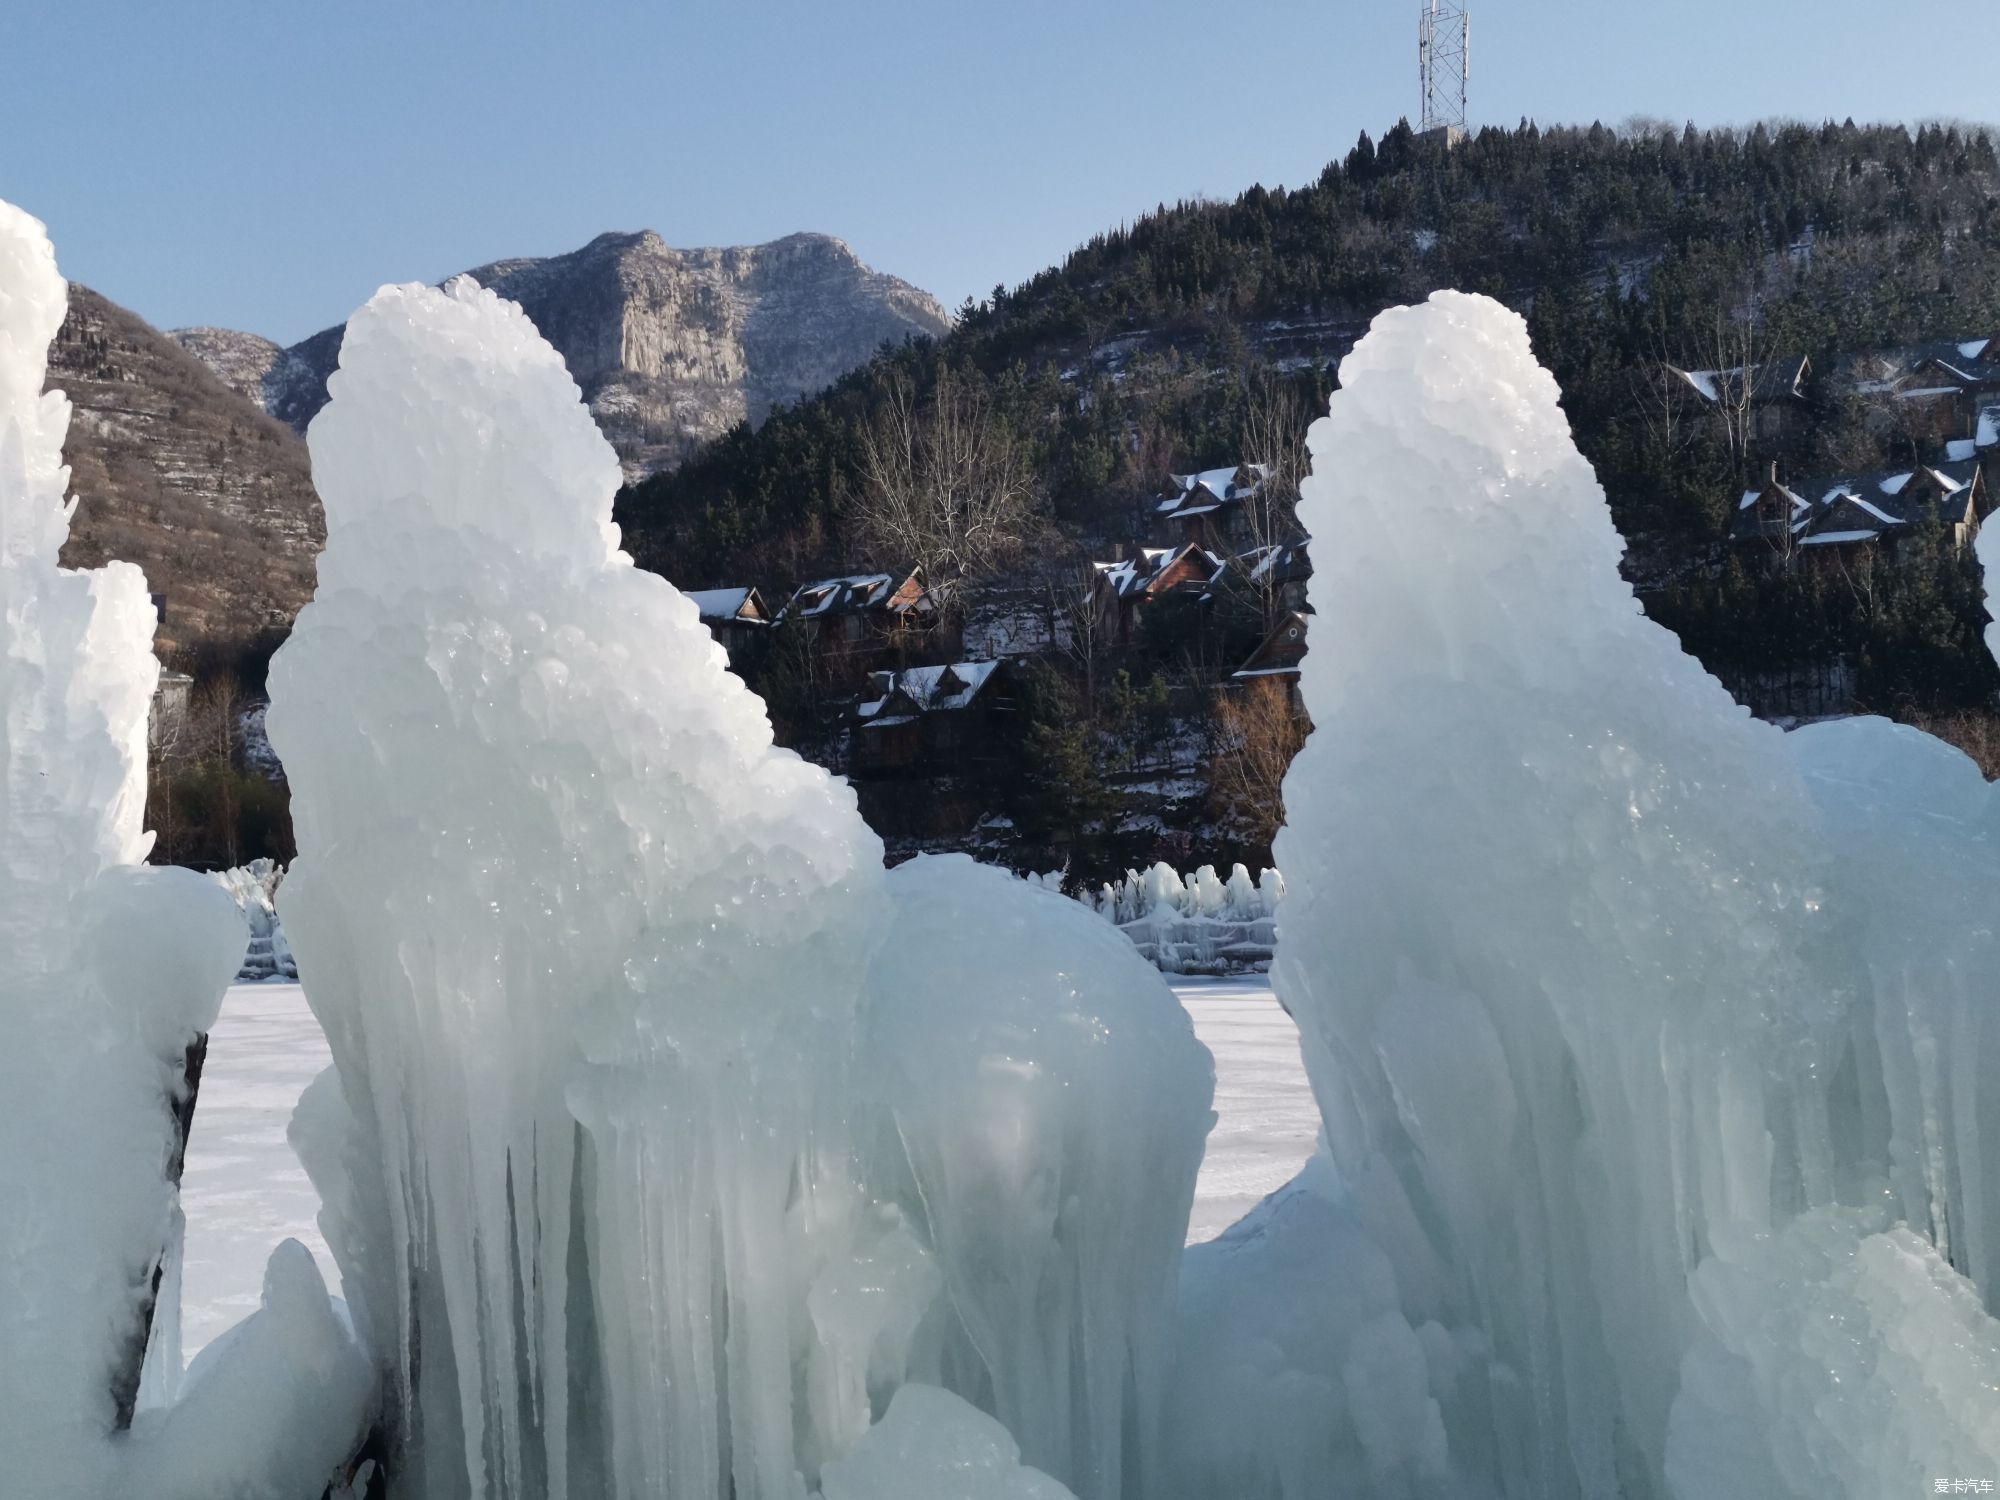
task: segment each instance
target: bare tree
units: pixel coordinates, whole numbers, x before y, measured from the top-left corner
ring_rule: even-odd
[[[1304,539],[1296,514],[1300,485],[1307,469],[1306,434],[1309,423],[1306,405],[1293,385],[1260,371],[1252,378],[1240,440],[1243,461],[1263,468],[1265,476],[1237,501],[1241,534],[1248,547],[1230,562],[1228,586],[1243,592],[1264,631],[1274,630],[1284,611],[1284,591],[1288,576],[1283,553]]]
[[[1211,757],[1211,798],[1219,815],[1230,823],[1245,841],[1267,850],[1283,820],[1282,780],[1304,741],[1311,725],[1294,701],[1291,685],[1282,678],[1258,678],[1218,694],[1214,714],[1215,749]]]
[[[1648,438],[1669,458],[1679,453],[1695,439],[1695,424],[1689,420],[1697,401],[1695,387],[1670,358],[1669,314],[1656,297],[1644,303],[1646,356],[1627,369],[1631,403]]]
[[[1086,712],[1094,715],[1104,658],[1111,647],[1110,639],[1118,605],[1114,592],[1105,582],[1094,560],[1083,550],[1053,553],[1041,580],[1050,626],[1050,641],[1071,664],[1082,684]]]
[[[1270,513],[1296,527],[1295,510],[1300,484],[1307,469],[1306,436],[1309,423],[1306,405],[1294,385],[1267,371],[1258,371],[1250,379],[1244,419],[1239,437],[1242,460],[1264,466],[1269,471],[1260,492]]]
[[[1718,311],[1705,353],[1713,369],[1714,408],[1725,429],[1731,457],[1740,466],[1746,461],[1755,431],[1756,362],[1761,352],[1754,291],[1746,305],[1736,311]]]
[[[884,563],[919,566],[942,617],[958,618],[965,584],[1008,564],[1018,555],[1040,508],[1039,482],[1024,445],[995,410],[986,391],[945,370],[928,400],[919,405],[907,379],[898,375],[884,407],[862,438],[861,480],[852,511],[856,537]]]

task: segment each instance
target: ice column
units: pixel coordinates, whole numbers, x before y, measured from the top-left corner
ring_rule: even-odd
[[[141,868],[151,837],[142,831],[148,714],[158,670],[151,648],[155,614],[142,574],[128,563],[79,572],[57,566],[72,510],[61,452],[71,407],[61,393],[43,393],[47,350],[63,319],[67,293],[42,225],[0,201],[0,1024],[0,1101],[0,1452],[5,1488],[44,1497],[117,1493],[115,1430],[130,1421],[148,1331],[174,1357],[157,1362],[164,1384],[178,1377],[177,1305],[153,1305],[156,1272],[173,1288],[179,1217],[168,1165],[178,1156],[189,1044],[209,1025],[244,949],[243,928],[227,895],[192,872]]]
[[[1289,884],[1274,978],[1300,1025],[1340,1192],[1379,1244],[1421,1239],[1426,1255],[1391,1255],[1411,1304],[1408,1267],[1441,1266],[1438,1315],[1482,1329],[1491,1366],[1444,1400],[1452,1460],[1515,1495],[1660,1494],[1695,1472],[1709,1413],[1732,1411],[1755,1442],[1822,1427],[1878,1456],[1847,1493],[1926,1478],[1897,1434],[1928,1432],[1939,1455],[1976,1453],[1984,1442],[1968,1404],[1919,1407],[1924,1381],[1892,1379],[1888,1308],[1906,1296],[1933,1344],[1994,1336],[1927,1239],[1876,1239],[1887,1225],[1823,1217],[1841,1203],[1892,1201],[1928,1237],[1949,1219],[1969,1271],[1991,1252],[1991,1120],[1925,1040],[1951,1035],[1943,1017],[1991,1003],[1990,986],[1912,928],[1863,921],[1863,890],[1907,874],[1909,858],[1880,865],[1864,809],[1827,833],[1821,809],[1844,757],[1755,722],[1639,608],[1618,572],[1621,544],[1518,316],[1485,299],[1441,292],[1423,306],[1385,312],[1345,362],[1329,416],[1314,425],[1301,521],[1328,544],[1312,585],[1318,635],[1301,680],[1316,731],[1289,774],[1278,858]],[[1765,1299],[1849,1311],[1851,1379],[1876,1395],[1835,1418],[1830,1404],[1779,1413],[1817,1361],[1809,1345],[1761,1346],[1724,1313]],[[1924,771],[1894,816],[1914,820],[1956,800],[1964,838],[1970,788]],[[1932,1256],[1929,1269],[1895,1270],[1912,1243]],[[1896,776],[1878,762],[1873,802]]]
[[[845,785],[772,745],[769,723],[681,594],[622,554],[609,514],[620,471],[559,358],[516,307],[462,279],[446,290],[388,287],[355,316],[309,445],[329,528],[316,596],[274,664],[270,732],[291,778],[300,854],[279,907],[338,1067],[298,1122],[301,1145],[340,1203],[330,1229],[361,1316],[402,1376],[403,1479],[410,1494],[792,1496],[799,1481],[793,1377],[807,1286],[854,1216],[842,1111],[860,977],[880,901],[881,852]]]
[[[962,856],[917,858],[889,874],[892,920],[871,978],[865,1051],[870,1089],[887,1110],[901,1149],[881,1154],[908,1175],[879,1177],[885,1196],[902,1202],[934,1251],[944,1284],[939,1381],[1000,1417],[1031,1464],[1056,1476],[1086,1500],[1155,1493],[1180,1257],[1205,1138],[1212,1123],[1213,1062],[1159,974],[1118,931],[1078,903]]]

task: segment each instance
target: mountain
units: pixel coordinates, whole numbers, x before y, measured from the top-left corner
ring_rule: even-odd
[[[2000,159],[1990,132],[1943,127],[1758,125],[1747,130],[1549,128],[1525,122],[1517,129],[1484,128],[1455,145],[1397,124],[1377,143],[1366,136],[1310,183],[1172,204],[1085,242],[1060,263],[970,309],[932,345],[886,351],[824,391],[627,489],[618,516],[633,556],[689,587],[784,584],[903,561],[867,555],[853,514],[869,428],[902,391],[924,401],[942,373],[1027,448],[1050,517],[1069,539],[1119,555],[1144,527],[1142,501],[1163,492],[1168,476],[1237,462],[1275,379],[1317,410],[1351,344],[1380,310],[1450,287],[1498,296],[1528,316],[1539,356],[1562,382],[1564,408],[1608,492],[1615,519],[1653,577],[1710,551],[1749,472],[1745,459],[1783,457],[1805,474],[1888,467],[1893,454],[1857,454],[1854,423],[1821,423],[1798,454],[1734,454],[1705,427],[1661,422],[1643,398],[1664,362],[1688,369],[1727,367],[1717,330],[1831,370],[1838,353],[1975,335],[2000,322]]]
[[[698,446],[744,421],[759,425],[774,406],[815,393],[870,358],[884,344],[945,334],[951,322],[936,299],[894,277],[869,269],[842,240],[807,232],[753,247],[680,250],[649,232],[604,234],[568,255],[495,261],[468,274],[519,304],[566,359],[601,427],[619,452],[629,479],[670,468]],[[326,400],[326,381],[337,362],[343,330],[336,326],[285,350],[253,335],[209,328],[183,329],[174,336],[227,383],[300,432]]]
[[[163,654],[208,645],[238,649],[268,627],[287,625],[314,588],[314,560],[325,532],[303,442],[293,430],[269,416],[184,346],[88,287],[72,283],[67,316],[51,351],[48,387],[67,391],[75,410],[65,450],[79,503],[62,561],[82,568],[118,558],[139,564],[166,607],[158,637]]]
[[[271,371],[286,355],[281,345],[259,335],[211,327],[196,327],[173,330],[169,336],[210,368],[230,389],[261,408],[265,405],[265,383]]]

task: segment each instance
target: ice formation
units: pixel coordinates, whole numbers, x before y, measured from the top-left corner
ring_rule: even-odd
[[[1149,1461],[1165,1387],[1166,1319],[1207,1110],[1206,1058],[1155,972],[1087,912],[1000,875],[936,861],[890,879],[848,788],[785,750],[684,597],[619,553],[609,511],[620,473],[562,363],[518,309],[463,279],[445,290],[387,288],[351,321],[328,403],[308,435],[329,531],[316,596],[273,665],[269,729],[292,784],[300,852],[278,902],[335,1060],[293,1125],[356,1316],[397,1379],[390,1420],[402,1493],[426,1496],[608,1495],[791,1500],[861,1443],[875,1466],[903,1445],[889,1403],[918,1374],[1013,1423],[1023,1447],[1099,1500]],[[1001,1185],[1020,1199],[1004,1246],[965,1240],[1011,1204],[971,1195]],[[1149,1071],[1170,1062],[1178,1084],[1164,1099],[1146,1097]]]
[[[1275,944],[1277,908],[1285,890],[1281,874],[1268,868],[1254,879],[1245,865],[1235,864],[1226,882],[1207,864],[1185,879],[1163,861],[1143,872],[1128,870],[1122,882],[1103,884],[1097,892],[1080,892],[1078,899],[1118,926],[1163,972],[1216,974],[1268,966]],[[1060,873],[1039,876],[1040,881],[1060,887]]]
[[[1394,1284],[1369,1322],[1326,1312],[1324,1344],[1306,1364],[1267,1351],[1261,1380],[1280,1393],[1375,1344],[1370,1400],[1386,1401],[1391,1368],[1421,1348],[1428,1377],[1375,1419],[1383,1431],[1426,1432],[1437,1401],[1445,1438],[1360,1493],[1403,1494],[1430,1466],[1514,1496],[1912,1493],[2000,1446],[1993,1295],[1994,1107],[1973,1084],[1995,1061],[1992,927],[1978,912],[1998,809],[1968,762],[1923,737],[1864,720],[1787,736],[1752,719],[1640,610],[1617,571],[1621,544],[1518,317],[1488,300],[1441,292],[1423,307],[1386,312],[1344,363],[1330,415],[1315,425],[1300,520],[1317,536],[1338,537],[1311,585],[1318,628],[1335,647],[1308,655],[1301,684],[1317,729],[1290,772],[1278,854],[1289,885],[1274,982],[1296,1018],[1325,1125],[1324,1198],[1385,1255]],[[1271,1457],[1263,1493],[1309,1494]],[[1361,1430],[1356,1388],[1328,1400]]]
[[[250,938],[237,977],[240,982],[258,982],[274,979],[297,979],[297,964],[276,913],[275,894],[283,880],[284,870],[269,858],[259,858],[246,865],[215,873],[213,878],[234,900],[243,917]]]
[[[171,1402],[179,1382],[177,1174],[199,1042],[244,949],[244,928],[227,895],[193,872],[143,868],[147,715],[159,671],[151,649],[155,613],[141,573],[126,563],[80,572],[57,566],[72,509],[61,452],[70,406],[60,393],[43,394],[47,349],[63,318],[67,292],[41,224],[0,202],[0,741],[0,1007],[9,1041],[0,1051],[0,1094],[8,1126],[0,1161],[0,1487],[43,1500],[123,1494],[226,1494],[194,1456],[164,1441],[199,1420]],[[287,1444],[299,1434],[279,1425],[265,1439]],[[265,1364],[262,1379],[283,1379],[282,1369]]]
[[[1154,1477],[1178,1264],[1211,1111],[1213,1064],[1177,1002],[1124,938],[1082,906],[960,856],[912,860],[889,875],[894,915],[871,979],[867,1046],[872,1084],[894,1122],[909,1167],[915,1192],[901,1194],[933,1245],[952,1309],[941,1357],[946,1385],[990,1404],[1033,1464],[1063,1476],[1087,1500],[1146,1493]],[[1128,1474],[1124,1433],[1133,1434]]]
[[[1021,1464],[1017,1446],[1005,1427],[945,1390],[913,1383],[898,1390],[884,1418],[847,1455],[826,1467],[821,1500],[1075,1500],[1070,1491],[1041,1471]]]

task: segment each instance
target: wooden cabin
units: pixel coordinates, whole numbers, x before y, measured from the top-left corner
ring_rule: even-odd
[[[1973,457],[1907,470],[1789,483],[1779,482],[1775,469],[1765,484],[1742,494],[1730,533],[1736,544],[1759,547],[1778,562],[1825,568],[1841,566],[1862,554],[1893,556],[1901,543],[1935,518],[1954,548],[1970,547],[1991,507],[1980,459]]]
[[[739,668],[753,646],[760,644],[773,623],[771,614],[760,592],[754,586],[688,591],[688,597],[697,605],[702,620],[727,653],[733,668]]]
[[[1219,557],[1190,542],[1173,548],[1141,548],[1120,563],[1096,563],[1090,586],[1096,591],[1093,625],[1102,644],[1123,647],[1133,644],[1140,612],[1164,598],[1179,596],[1198,598],[1208,592],[1224,565]]]

